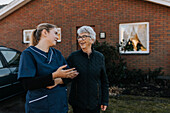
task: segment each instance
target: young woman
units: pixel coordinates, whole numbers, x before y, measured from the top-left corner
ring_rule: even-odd
[[[57,34],[57,27],[54,25],[47,23],[43,23],[39,25],[38,25],[36,29],[32,34],[31,41],[31,46],[26,49],[22,53],[20,60],[18,79],[21,80],[24,86],[27,91],[25,109],[26,113],[67,113],[68,109],[67,100],[67,90],[65,85],[56,85],[60,83],[61,79],[62,78],[73,78],[78,75],[77,71],[73,68],[69,69],[65,60],[60,51],[57,50],[51,47],[56,45],[58,37]],[[66,69],[63,68],[68,68]]]

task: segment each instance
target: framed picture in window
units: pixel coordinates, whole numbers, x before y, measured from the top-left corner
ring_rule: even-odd
[[[36,29],[30,29],[26,30],[23,30],[23,43],[30,43],[30,38],[32,34],[32,32]]]
[[[58,38],[57,42],[61,42],[61,28],[57,28],[57,32]]]
[[[139,22],[137,23],[129,23],[119,24],[119,45],[120,43],[119,52],[122,54],[149,54],[149,22]]]

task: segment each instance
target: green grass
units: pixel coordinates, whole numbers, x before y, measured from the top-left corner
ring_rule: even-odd
[[[123,95],[117,98],[110,97],[109,101],[109,105],[108,109],[104,112],[100,112],[103,113],[170,113],[170,98],[166,98],[150,97],[135,96],[127,95]],[[70,108],[69,113],[73,113],[71,107]]]

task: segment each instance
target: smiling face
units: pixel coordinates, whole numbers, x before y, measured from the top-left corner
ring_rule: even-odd
[[[79,34],[80,38],[78,38],[78,42],[82,50],[83,49],[87,49],[91,48],[91,47],[93,43],[93,41],[90,36],[89,33],[81,33]]]
[[[58,38],[57,28],[52,28],[54,29],[49,30],[49,32],[47,32],[47,39],[46,37],[47,43],[51,46],[55,46],[57,42]]]

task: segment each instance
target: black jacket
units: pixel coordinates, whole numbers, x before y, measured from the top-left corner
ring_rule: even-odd
[[[72,83],[69,98],[69,102],[72,106],[77,107],[88,109],[93,109],[97,106],[102,105],[108,105],[108,94],[109,96],[108,89],[109,85],[107,76],[105,68],[105,60],[103,54],[94,50],[92,50],[92,52],[88,58],[88,55],[81,50],[77,50],[79,51],[74,52],[68,57],[67,62],[70,68],[71,67],[75,67],[79,74],[77,77],[72,80]],[[64,83],[66,83],[66,80],[64,80]]]

